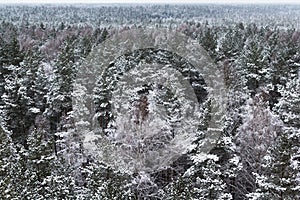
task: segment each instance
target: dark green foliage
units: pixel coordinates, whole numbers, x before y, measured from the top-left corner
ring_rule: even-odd
[[[92,163],[83,168],[83,172],[85,175],[85,180],[86,182],[85,187],[87,193],[85,199],[102,199],[107,200],[116,199],[120,199],[124,200],[129,199],[135,199],[133,194],[130,191],[129,176],[120,172],[115,171],[112,169],[100,163]]]
[[[18,157],[16,149],[15,149],[9,134],[0,127],[0,199],[10,199],[18,196],[19,191],[18,178],[21,174],[20,169],[18,165]]]
[[[209,55],[213,58],[217,57],[216,56],[217,38],[216,27],[204,26],[202,31],[199,36],[198,39],[203,48],[208,51]]]
[[[193,185],[191,185],[191,180],[187,178],[179,177],[175,180],[173,180],[171,184],[167,185],[164,189],[164,194],[163,199],[170,200],[189,200],[193,199],[193,190],[195,189]]]
[[[57,154],[57,146],[55,141],[59,138],[54,133],[60,130],[64,130],[63,125],[62,127],[58,127],[63,118],[68,118],[69,114],[72,110],[72,96],[73,86],[76,74],[76,66],[78,63],[79,59],[77,56],[75,45],[75,37],[67,37],[66,41],[62,45],[61,50],[54,65],[53,70],[54,77],[51,83],[51,87],[49,90],[47,102],[47,108],[46,113],[50,121],[50,130],[53,135],[54,139],[54,147]]]
[[[26,52],[26,56],[20,66],[15,66],[11,65],[6,67],[3,67],[8,73],[4,75],[5,85],[4,89],[4,93],[1,99],[3,102],[2,110],[5,114],[4,121],[9,130],[12,131],[14,140],[26,146],[26,138],[29,133],[29,129],[34,126],[35,122],[35,118],[37,114],[41,114],[45,109],[45,105],[46,87],[47,81],[45,77],[44,72],[42,68],[41,63],[42,58],[39,52],[34,52],[34,48]]]
[[[247,22],[246,18],[241,19],[244,23],[230,23],[227,16],[233,14],[256,17],[248,13],[256,13],[254,7],[231,6],[218,10],[218,6],[192,6],[150,6],[83,7],[47,7],[1,6],[0,18],[8,20],[0,23],[0,107],[1,119],[6,130],[0,129],[0,199],[171,199],[300,199],[300,138],[299,134],[300,124],[299,70],[300,62],[300,32],[289,23],[298,18],[297,8],[292,7],[264,7],[256,9],[272,17],[272,21],[253,23]],[[98,161],[96,155],[88,155],[83,146],[84,133],[75,128],[72,100],[77,69],[84,59],[92,50],[118,32],[148,25],[152,27],[163,27],[181,32],[197,40],[223,71],[228,100],[223,133],[218,144],[211,152],[203,153],[198,148],[201,144],[210,121],[211,107],[205,82],[206,77],[202,77],[189,62],[188,58],[182,58],[175,53],[152,48],[133,51],[121,56],[108,66],[102,77],[98,80],[94,98],[100,126],[105,129],[114,118],[112,114],[112,94],[118,82],[125,73],[142,63],[169,65],[181,73],[192,86],[199,103],[204,103],[203,114],[203,122],[199,128],[203,132],[194,139],[195,148],[181,156],[166,169],[158,169],[152,173],[133,173],[121,172]],[[181,106],[175,94],[170,90],[162,90],[156,100],[166,111],[167,119],[173,127],[177,126],[182,118]],[[288,19],[282,18],[279,23],[271,12],[281,15],[289,8],[291,13],[297,15]],[[152,90],[153,85],[147,83],[138,94],[141,96]],[[121,24],[112,27],[112,23]],[[167,141],[172,141],[173,135]],[[210,21],[204,22],[208,17]],[[214,18],[218,14],[218,20]]]

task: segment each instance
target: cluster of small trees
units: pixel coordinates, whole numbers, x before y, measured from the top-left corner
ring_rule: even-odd
[[[281,30],[281,28],[240,23],[221,26],[192,22],[171,27],[197,40],[207,51],[224,74],[224,80],[227,91],[227,108],[222,135],[215,148],[209,153],[200,152],[201,134],[194,142],[189,152],[181,156],[168,167],[148,173],[141,172],[127,173],[89,155],[83,147],[82,133],[75,128],[72,102],[73,88],[77,70],[91,50],[116,31],[123,31],[129,27],[96,28],[88,25],[82,26],[70,25],[62,23],[56,26],[26,23],[19,25],[3,21],[0,25],[0,107],[2,127],[0,131],[0,199],[7,199],[300,199],[300,146],[300,69],[300,32],[294,29]],[[171,92],[168,101],[172,114],[176,115],[177,110],[169,104],[179,103]],[[209,102],[204,102],[204,111],[209,115]],[[205,135],[207,127],[204,120],[200,131]],[[144,108],[137,113],[148,111]]]

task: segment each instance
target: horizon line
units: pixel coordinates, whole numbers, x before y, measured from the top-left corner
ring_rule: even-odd
[[[156,5],[203,5],[300,5],[300,1],[298,2],[287,2],[289,3],[283,2],[271,2],[273,3],[265,2],[244,2],[216,2],[208,2],[210,3],[204,2],[168,2],[170,3],[164,2],[131,2],[123,3],[119,2],[111,3],[102,3],[88,2],[82,3],[78,2],[74,3],[68,2],[54,2],[56,3],[50,2],[43,2],[39,3],[31,2],[27,2],[19,3],[21,2],[10,3],[0,2],[0,5],[141,5],[145,4]]]

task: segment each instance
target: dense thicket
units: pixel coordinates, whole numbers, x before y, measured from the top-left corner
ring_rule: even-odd
[[[293,13],[296,8],[291,9],[289,14],[277,20],[271,18],[257,23],[242,20],[224,24],[220,23],[228,10],[258,14],[264,11],[273,12],[292,7],[236,7],[200,6],[187,11],[191,7],[181,6],[139,6],[137,10],[129,6],[121,7],[38,7],[2,6],[1,10],[0,39],[0,106],[1,116],[0,145],[0,199],[300,199],[300,73],[300,31],[292,27],[298,25],[293,23]],[[83,147],[83,133],[75,128],[72,101],[75,77],[78,67],[95,47],[116,32],[154,25],[179,31],[198,41],[209,54],[223,73],[227,94],[227,108],[223,124],[222,134],[215,148],[205,155],[198,147],[201,142],[201,136],[194,141],[194,148],[167,167],[148,173],[141,171],[130,173],[113,167],[89,154]],[[178,114],[180,106],[175,94],[167,90],[162,96],[170,116]],[[200,19],[197,11],[207,13],[211,22]],[[144,85],[139,93],[144,99],[150,87]],[[203,113],[210,115],[209,102],[205,103]],[[103,79],[98,84],[102,92],[106,89]],[[203,120],[201,130],[204,134],[208,125]],[[36,14],[46,13],[42,19],[36,19]],[[139,111],[145,117],[148,111],[144,109]],[[157,14],[148,14],[155,9]],[[90,20],[89,16],[100,16]],[[95,98],[96,105],[99,99]],[[283,28],[286,23],[291,23]]]

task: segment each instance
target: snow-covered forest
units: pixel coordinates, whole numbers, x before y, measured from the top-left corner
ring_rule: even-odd
[[[0,199],[97,199],[101,200],[144,199],[156,200],[163,199],[226,200],[233,199],[270,200],[300,200],[300,5],[130,5],[0,5]],[[155,48],[144,48],[148,42],[156,47],[173,46],[176,52]],[[143,40],[132,34],[144,29]],[[116,37],[128,33],[132,41]],[[109,61],[113,51],[120,54]],[[174,44],[172,33],[179,34]],[[128,46],[132,47],[129,52],[122,47]]]

